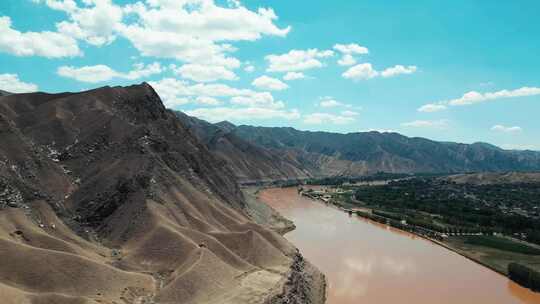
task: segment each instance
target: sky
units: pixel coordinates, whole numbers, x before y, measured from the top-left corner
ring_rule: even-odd
[[[487,142],[509,149],[525,149],[540,150],[540,51],[540,1],[506,1],[468,0],[438,1],[361,1],[203,0],[1,0],[0,5],[0,89],[18,93],[38,91],[53,92],[76,92],[104,86],[126,85],[147,82],[153,86],[167,107],[213,122],[227,120],[234,123],[264,126],[291,126],[302,130],[327,131],[344,133],[365,131],[398,132],[408,136],[419,136],[442,141]]]

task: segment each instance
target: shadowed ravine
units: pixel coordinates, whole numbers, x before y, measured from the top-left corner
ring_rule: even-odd
[[[410,234],[358,218],[298,195],[295,187],[262,191],[259,198],[296,224],[295,230],[286,234],[286,238],[299,248],[303,255],[321,270],[327,276],[328,284],[327,304],[372,303],[384,304],[407,303],[425,304],[432,303],[450,304],[454,303],[497,304],[540,303],[540,294],[536,294],[513,283],[503,276],[428,241]]]

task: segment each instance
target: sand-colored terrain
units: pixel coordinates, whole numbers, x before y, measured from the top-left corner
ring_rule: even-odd
[[[129,87],[103,88],[81,93],[47,94],[41,93],[0,96],[0,244],[0,303],[4,304],[155,303],[312,303],[308,301],[293,302],[299,291],[307,288],[302,273],[308,268],[293,246],[269,227],[254,223],[236,179],[224,160],[213,155],[178,119],[175,114],[165,109],[158,96],[148,84]]]

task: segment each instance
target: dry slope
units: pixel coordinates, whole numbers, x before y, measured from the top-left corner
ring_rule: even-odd
[[[166,110],[154,90],[147,84],[128,87],[106,87],[82,93],[47,94],[43,93],[19,94],[0,97],[0,261],[0,297],[2,304],[103,303],[260,303],[281,291],[282,276],[297,259],[295,249],[279,235],[250,221],[246,215],[244,199],[226,162],[213,156],[203,144],[187,130],[171,111]]]

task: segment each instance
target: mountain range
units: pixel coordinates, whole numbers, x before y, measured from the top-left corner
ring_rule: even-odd
[[[418,137],[407,137],[397,133],[363,132],[343,134],[337,133],[301,131],[290,127],[275,128],[269,127],[257,127],[244,125],[236,126],[228,122],[213,124],[176,112],[182,122],[214,153],[220,157],[227,160],[236,176],[242,181],[286,179],[301,179],[311,177],[340,176],[360,176],[379,172],[402,173],[445,173],[478,172],[535,171],[540,170],[540,152],[530,151],[505,150],[487,143],[466,144],[449,142],[440,142]]]

